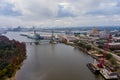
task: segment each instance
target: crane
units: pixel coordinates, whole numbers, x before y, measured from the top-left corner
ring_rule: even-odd
[[[105,60],[106,54],[109,48],[109,43],[113,42],[112,41],[112,35],[110,33],[107,39],[107,43],[104,45],[104,50],[102,58],[100,59],[97,65],[99,68],[102,68],[105,62]]]

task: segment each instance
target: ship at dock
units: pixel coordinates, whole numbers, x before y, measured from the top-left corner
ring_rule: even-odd
[[[32,39],[39,40],[43,40],[45,38],[42,37],[37,33],[36,32],[34,29],[34,33],[27,35],[27,37]]]
[[[113,72],[106,67],[105,64],[105,59],[107,51],[106,53],[107,50],[108,52],[109,45],[108,44],[111,40],[111,35],[109,35],[108,41],[104,48],[104,52],[102,53],[103,55],[99,60],[98,58],[97,64],[92,63],[88,63],[87,65],[90,70],[94,73],[97,74],[98,73],[102,75],[105,80],[118,80],[119,79],[118,74],[117,72]]]
[[[88,63],[87,66],[94,74],[99,74],[100,72],[100,68],[98,66],[98,61],[96,61],[95,58],[93,63]]]
[[[98,67],[91,63],[88,63],[87,66],[93,73],[98,74],[99,74],[100,70]]]
[[[50,34],[44,34],[40,35],[40,33],[37,33],[34,29],[34,32],[33,33],[29,33],[25,34],[27,33],[21,34],[19,35],[24,36],[30,39],[33,39],[35,41],[33,42],[26,42],[31,44],[33,43],[38,44],[47,44],[45,43],[56,44],[57,42],[57,40],[55,36],[54,37],[54,32],[52,30],[52,35]]]
[[[100,70],[100,74],[104,77],[105,80],[118,80],[118,74],[115,72],[108,71],[108,70],[104,68]]]
[[[117,72],[113,72],[106,67],[103,63],[103,62],[102,58],[101,60],[95,63],[88,63],[87,66],[94,74],[98,74],[102,75],[105,80],[118,80],[119,79],[118,74]]]

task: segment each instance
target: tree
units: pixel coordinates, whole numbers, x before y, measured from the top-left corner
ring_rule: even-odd
[[[91,46],[90,45],[86,45],[86,47],[88,51],[91,50]]]
[[[110,61],[112,65],[115,65],[116,63],[115,59],[113,58],[111,58]]]
[[[109,60],[113,57],[112,56],[111,54],[106,54],[106,59]]]

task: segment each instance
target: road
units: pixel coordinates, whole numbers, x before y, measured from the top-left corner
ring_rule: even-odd
[[[97,50],[111,54],[116,60],[120,62],[120,57],[117,55],[111,52],[107,51],[104,50],[97,47],[91,43],[87,43],[89,42],[86,43],[90,45]]]

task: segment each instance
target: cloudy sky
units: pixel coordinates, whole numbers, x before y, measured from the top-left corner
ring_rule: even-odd
[[[21,26],[27,26],[27,27],[31,26],[48,27],[64,27],[83,26],[116,26],[120,25],[120,0],[0,0],[0,27],[8,27],[12,26],[15,27],[20,25]]]

